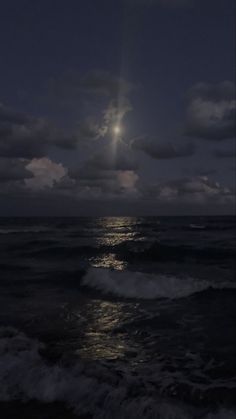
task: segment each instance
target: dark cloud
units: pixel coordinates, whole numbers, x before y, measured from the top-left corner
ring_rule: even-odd
[[[109,198],[133,196],[139,192],[136,186],[139,177],[134,170],[103,170],[84,165],[83,167],[75,171],[71,170],[69,173],[70,178],[74,179],[75,181],[72,194],[78,198],[87,199],[91,198],[98,199],[105,199]]]
[[[214,154],[215,157],[220,158],[236,158],[236,148],[232,149],[216,149],[213,154]]]
[[[158,141],[152,140],[148,138],[139,138],[132,141],[132,148],[134,149],[143,151],[151,157],[155,159],[171,159],[183,157],[188,157],[193,155],[195,151],[195,148],[193,144],[175,145],[170,143],[164,144],[166,143],[159,143]]]
[[[96,153],[88,160],[87,165],[88,168],[99,170],[136,170],[138,166],[137,162],[131,148],[121,140],[114,141],[109,144],[105,146],[102,150]]]
[[[75,190],[76,188],[76,195],[84,198],[88,197],[101,198],[114,197],[118,195],[123,196],[129,195],[137,193],[136,184],[139,178],[138,174],[136,173],[137,163],[133,156],[129,146],[120,140],[116,140],[116,142],[107,145],[93,155],[84,163],[82,167],[74,169],[69,169],[68,176],[76,181]]]
[[[87,142],[95,140],[103,136],[103,129],[102,125],[97,124],[91,117],[89,117],[84,120],[78,124],[77,128],[76,133],[77,142]]]
[[[75,148],[78,138],[75,136],[67,136],[62,133],[62,130],[59,130],[53,126],[46,120],[42,118],[36,118],[26,114],[17,112],[2,105],[0,107],[0,156],[9,157],[13,157],[30,158],[45,155],[47,148],[53,146],[65,148]]]
[[[27,178],[31,178],[32,174],[26,169],[26,166],[29,161],[24,159],[5,158],[1,157],[0,158],[0,182],[4,182],[17,181],[23,180]]]
[[[138,175],[134,171],[129,170],[125,171],[110,171],[107,177],[98,172],[98,177],[94,178],[78,179],[77,184],[77,196],[85,198],[93,197],[98,198],[103,198],[105,199],[118,196],[122,197],[133,196],[138,193],[136,186],[138,179]]]
[[[20,124],[18,125],[24,124],[30,121],[30,117],[27,114],[19,112],[16,111],[11,109],[12,108],[6,106],[1,103],[0,104],[0,124],[5,123],[11,123]]]
[[[217,84],[199,83],[195,85],[189,90],[188,95],[190,99],[195,99],[196,97],[200,97],[205,100],[217,103],[223,100],[228,101],[235,100],[235,85],[233,82],[229,81],[224,81],[222,82]]]
[[[214,141],[232,138],[235,136],[236,120],[235,118],[236,114],[235,87],[234,83],[227,81],[217,84],[212,84],[200,83],[189,90],[189,101],[190,101],[187,112],[187,120],[185,134],[190,136]]]

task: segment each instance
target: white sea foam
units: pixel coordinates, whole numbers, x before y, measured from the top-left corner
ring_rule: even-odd
[[[236,284],[229,282],[217,283],[213,283],[207,280],[202,280],[190,277],[184,278],[174,276],[157,274],[150,274],[138,272],[126,271],[117,271],[104,268],[90,268],[82,280],[83,284],[96,289],[104,293],[110,293],[116,296],[131,298],[151,299],[162,298],[168,298],[172,299],[185,297],[190,295],[207,289],[211,287],[216,289],[227,288],[236,288]]]
[[[155,389],[148,382],[144,384],[143,379],[128,372],[127,368],[123,371],[119,368],[119,375],[115,369],[99,363],[89,365],[78,361],[73,367],[67,367],[60,365],[51,365],[46,362],[40,352],[42,345],[14,329],[0,328],[0,401],[20,400],[24,401],[35,400],[48,403],[56,401],[64,402],[80,415],[86,414],[91,415],[97,419],[121,419],[194,419],[200,417],[204,419],[235,419],[235,414],[232,410],[222,409],[214,413],[199,412],[199,409],[193,409],[183,404],[176,405],[172,402],[161,400],[157,398]]]

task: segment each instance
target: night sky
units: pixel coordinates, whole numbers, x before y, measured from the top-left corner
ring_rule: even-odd
[[[235,89],[234,0],[228,0],[61,0],[53,1],[10,0],[0,2],[0,50],[1,54],[0,81],[0,215],[100,215],[173,215],[196,214],[233,214],[235,207]]]

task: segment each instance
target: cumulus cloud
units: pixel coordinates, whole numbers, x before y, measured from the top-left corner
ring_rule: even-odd
[[[185,133],[190,136],[210,140],[221,140],[233,138],[235,134],[235,121],[236,111],[235,88],[234,83],[227,81],[217,84],[213,84],[199,83],[191,89],[190,88],[189,97],[190,102],[187,111],[187,120]]]
[[[158,141],[147,138],[140,138],[133,140],[131,148],[143,151],[151,157],[155,159],[170,159],[184,157],[188,157],[193,155],[195,151],[194,145],[190,144],[180,145],[176,145],[169,143],[159,143]]]
[[[136,190],[135,186],[139,178],[139,176],[134,171],[130,170],[125,170],[127,171],[119,171],[118,174],[118,180],[122,188],[129,190],[129,191]]]
[[[33,190],[40,190],[46,188],[53,188],[54,184],[58,183],[67,175],[67,171],[61,163],[56,163],[52,161],[46,157],[41,158],[35,158],[30,161],[26,166],[27,170],[32,173],[33,177],[29,179],[25,179],[25,183],[27,187]]]
[[[51,146],[55,146],[65,148],[74,148],[76,145],[76,138],[72,136],[66,136],[60,131],[51,125],[49,122],[42,118],[37,118],[23,113],[17,112],[1,104],[0,107],[0,156],[9,157],[31,158],[45,155],[47,148]]]

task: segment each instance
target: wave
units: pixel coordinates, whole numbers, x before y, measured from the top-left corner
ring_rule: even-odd
[[[84,245],[76,246],[68,246],[58,245],[54,246],[53,243],[51,247],[46,246],[42,248],[37,248],[32,250],[32,246],[27,246],[27,244],[25,248],[21,248],[27,253],[25,254],[35,257],[42,257],[46,259],[49,258],[72,258],[84,255],[87,256],[93,256],[97,254],[99,249],[95,246],[89,246]]]
[[[63,402],[78,415],[88,415],[97,419],[119,418],[128,419],[157,419],[196,419],[200,417],[204,419],[235,419],[235,411],[228,408],[221,408],[214,412],[210,412],[206,409],[188,406],[178,399],[178,404],[166,397],[158,397],[155,386],[148,380],[148,376],[133,374],[126,366],[117,368],[106,363],[96,362],[89,363],[78,359],[73,363],[50,364],[43,355],[45,348],[41,343],[28,337],[23,333],[11,328],[0,328],[0,401],[39,401],[44,403]]]
[[[145,240],[143,241],[135,241],[125,242],[116,246],[118,252],[120,252],[125,258],[134,257],[145,259],[150,259],[158,261],[165,261],[172,260],[177,262],[181,262],[186,259],[193,260],[220,260],[231,259],[235,257],[235,249],[233,246],[227,247],[222,244],[215,246],[206,246],[203,242],[201,247],[194,243],[190,245],[186,245],[182,244],[178,245],[163,243],[156,240]]]
[[[167,298],[173,299],[185,297],[211,288],[217,289],[228,288],[236,288],[236,284],[230,282],[226,282],[215,284],[207,280],[202,280],[190,277],[184,278],[173,276],[157,274],[158,275],[138,272],[112,270],[104,268],[90,268],[82,280],[82,284],[93,288],[103,293],[110,293],[116,296],[128,298],[148,299]]]
[[[0,234],[21,234],[36,233],[40,233],[49,232],[51,229],[47,227],[40,227],[34,226],[36,227],[32,227],[8,228],[4,228],[0,229]]]

